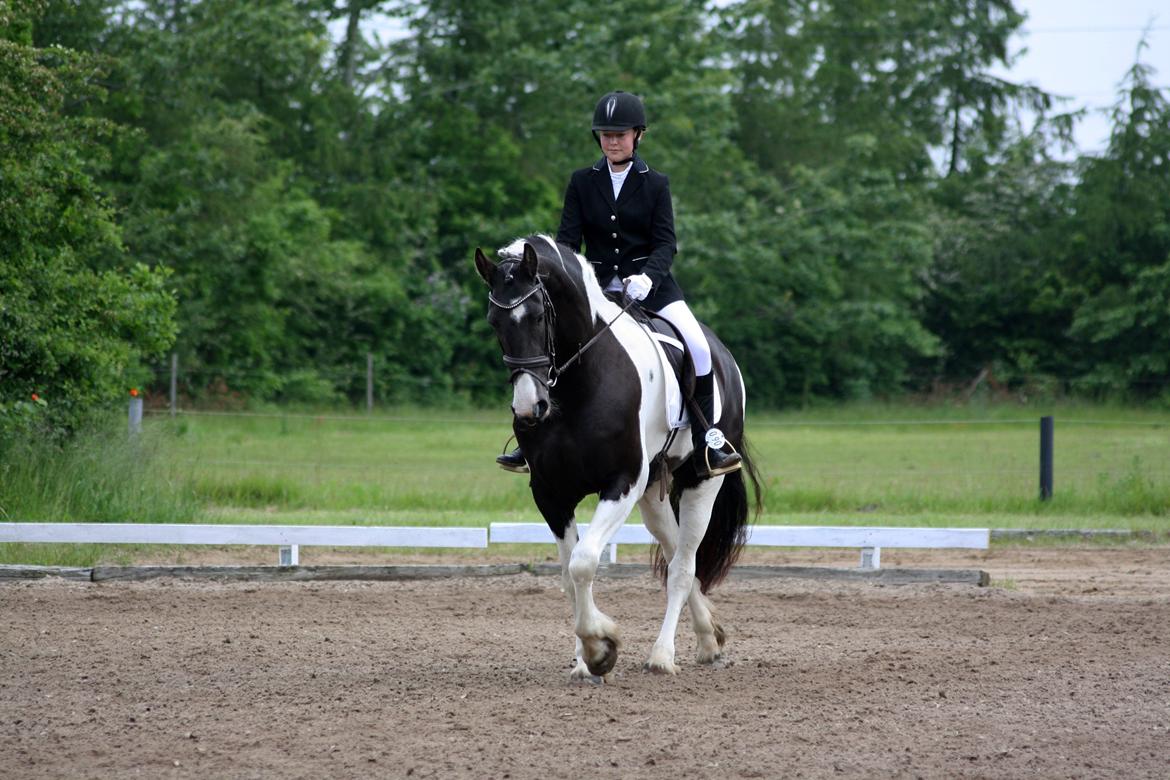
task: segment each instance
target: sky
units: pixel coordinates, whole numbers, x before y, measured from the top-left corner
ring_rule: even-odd
[[[1010,41],[1010,53],[1022,53],[1009,70],[999,69],[995,74],[1015,82],[1032,84],[1050,93],[1071,98],[1061,106],[1069,110],[1088,108],[1090,113],[1078,124],[1076,135],[1077,146],[1082,153],[1100,152],[1107,146],[1110,126],[1106,111],[1116,103],[1119,85],[1138,58],[1138,46],[1147,25],[1151,28],[1146,35],[1147,48],[1140,53],[1140,61],[1155,68],[1151,83],[1164,88],[1170,87],[1170,2],[1162,0],[1016,0],[1016,8],[1029,16],[1019,34]]]

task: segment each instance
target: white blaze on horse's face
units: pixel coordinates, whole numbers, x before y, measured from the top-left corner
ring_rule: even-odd
[[[513,413],[518,419],[534,424],[544,419],[548,414],[550,406],[547,386],[528,371],[520,371],[513,376],[513,398],[511,406]],[[515,336],[521,336],[520,341],[524,343],[519,349],[520,354],[533,355],[542,353],[545,347],[544,334],[543,310],[533,300],[511,310],[509,317],[509,326]],[[543,376],[548,367],[534,367],[534,371]]]
[[[525,372],[518,374],[513,384],[514,393],[511,407],[514,415],[518,418],[535,424],[547,416],[550,408],[547,391],[543,385],[535,380],[531,374]]]
[[[535,297],[511,309],[499,325],[506,331],[500,334],[506,354],[526,358],[546,355],[546,340],[543,304]],[[534,425],[547,418],[551,410],[548,385],[541,380],[549,369],[549,363],[515,372],[512,379],[513,389],[512,411],[516,418]]]

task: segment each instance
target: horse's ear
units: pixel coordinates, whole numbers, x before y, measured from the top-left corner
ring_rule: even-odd
[[[522,264],[527,273],[530,274],[533,279],[537,279],[538,263],[538,259],[535,250],[531,244],[525,242],[524,246]]]
[[[484,254],[481,249],[477,247],[475,253],[475,264],[478,272],[490,288],[493,284],[492,280],[497,266],[488,259]]]

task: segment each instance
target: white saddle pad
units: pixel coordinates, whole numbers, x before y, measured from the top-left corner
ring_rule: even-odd
[[[680,385],[662,345],[668,344],[680,350],[684,349],[683,344],[675,338],[648,330],[656,347],[666,387],[667,417],[673,430],[690,426],[689,414],[685,405]],[[718,424],[721,415],[721,394],[717,377],[714,383],[714,418],[712,425]]]

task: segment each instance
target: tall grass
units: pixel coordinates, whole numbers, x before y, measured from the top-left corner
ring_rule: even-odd
[[[188,522],[201,516],[204,509],[186,485],[172,480],[161,454],[173,446],[168,432],[155,428],[135,437],[128,436],[124,421],[96,425],[63,442],[29,433],[8,436],[0,444],[0,517],[6,521],[81,522]]]

